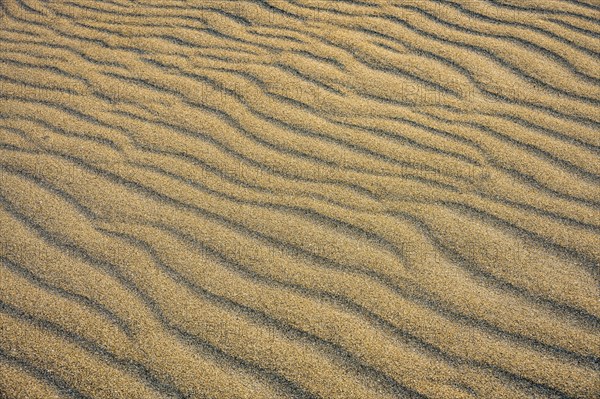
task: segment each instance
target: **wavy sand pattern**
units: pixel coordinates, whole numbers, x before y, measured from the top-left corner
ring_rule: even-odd
[[[600,4],[597,0],[55,0],[0,0],[0,398],[324,398],[355,399],[388,398],[600,398]]]

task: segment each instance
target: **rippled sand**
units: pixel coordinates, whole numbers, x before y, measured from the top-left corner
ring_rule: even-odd
[[[386,398],[599,398],[600,392],[600,4],[597,0],[103,0],[0,0],[0,398],[17,398],[249,398],[381,399]]]

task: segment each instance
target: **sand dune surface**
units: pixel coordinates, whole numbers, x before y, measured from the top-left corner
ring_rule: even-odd
[[[600,1],[591,0],[0,0],[0,398],[155,399],[213,398],[432,399],[600,398]]]

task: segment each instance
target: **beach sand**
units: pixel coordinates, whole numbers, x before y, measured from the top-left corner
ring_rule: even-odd
[[[340,399],[425,398],[600,398],[600,3],[596,0],[103,0],[0,0],[0,399],[305,398]]]

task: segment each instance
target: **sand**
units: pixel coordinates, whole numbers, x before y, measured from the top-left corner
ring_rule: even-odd
[[[595,0],[188,0],[0,0],[0,399],[59,398],[265,398],[381,399],[388,398],[599,398],[600,387],[600,3]]]

